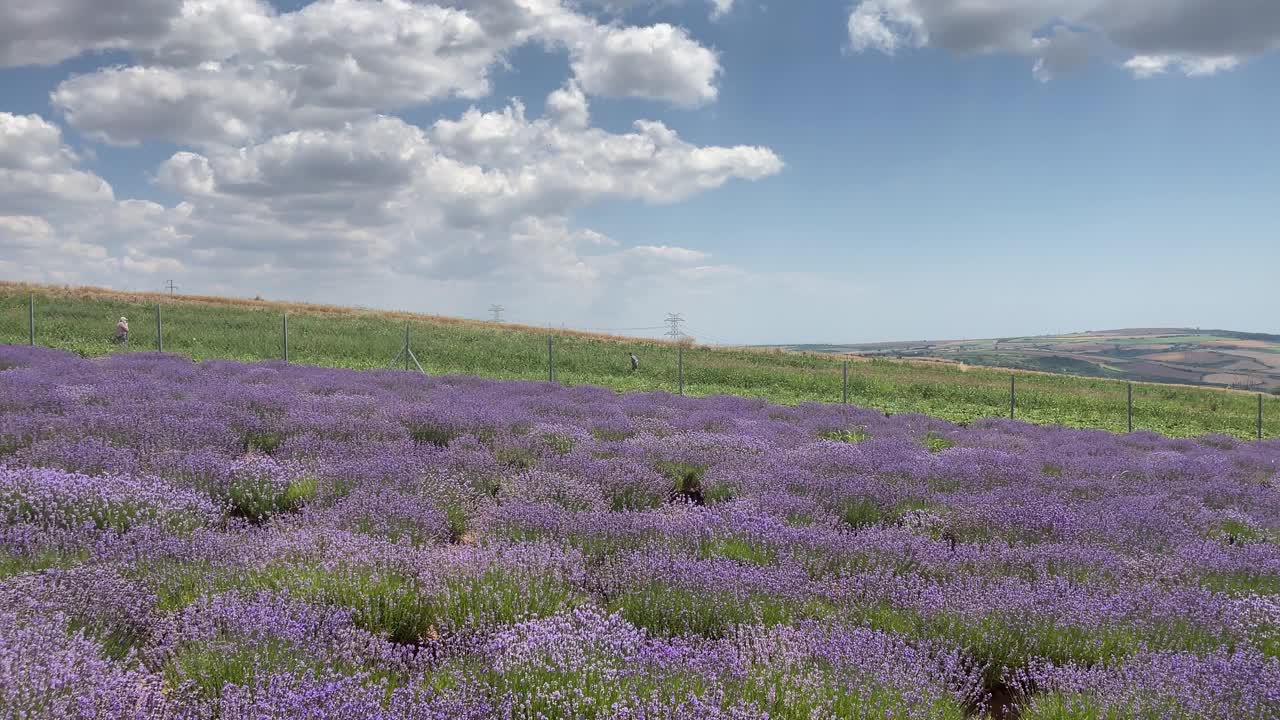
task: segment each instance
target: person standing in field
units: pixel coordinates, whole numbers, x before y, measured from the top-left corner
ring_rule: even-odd
[[[121,316],[116,326],[114,339],[118,343],[127,343],[129,332],[127,317]]]
[[[639,363],[638,357],[633,353],[630,356],[631,370],[633,373],[638,371]]]

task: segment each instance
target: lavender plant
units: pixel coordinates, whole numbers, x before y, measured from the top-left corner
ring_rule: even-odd
[[[780,407],[741,398],[690,398],[384,371],[354,372],[269,363],[254,365],[136,353],[89,361],[43,349],[5,347],[0,393],[0,716],[20,718],[323,718],[436,719],[596,718],[614,720],[1020,717],[1031,720],[1280,717],[1280,443],[1126,435],[989,420],[962,427],[934,418],[824,405]]]

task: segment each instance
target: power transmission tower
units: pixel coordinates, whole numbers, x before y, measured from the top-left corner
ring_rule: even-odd
[[[680,340],[685,336],[679,325],[685,321],[680,313],[668,313],[665,321],[669,326],[670,329],[664,334],[676,341]]]
[[[499,304],[494,304],[489,307],[489,311],[493,314],[492,321],[498,323],[502,322],[502,314],[505,310],[505,307]]]
[[[172,296],[177,288],[172,279],[169,279],[166,284],[166,288],[171,296]]]

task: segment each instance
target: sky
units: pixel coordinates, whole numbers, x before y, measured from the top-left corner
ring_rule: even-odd
[[[682,313],[688,332],[707,344],[829,343],[1012,336],[1129,327],[1197,327],[1280,333],[1273,274],[1280,263],[1280,3],[1261,0],[336,0],[8,0],[0,5],[0,279],[158,291],[171,279],[182,292],[344,304],[482,318],[499,303],[507,321],[658,336],[667,313]]]

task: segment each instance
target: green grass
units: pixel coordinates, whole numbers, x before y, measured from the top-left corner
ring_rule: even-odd
[[[1280,543],[1280,533],[1273,531],[1256,527],[1236,519],[1229,519],[1217,522],[1215,536],[1231,544]]]
[[[395,570],[375,567],[276,562],[258,570],[237,571],[231,567],[175,561],[151,564],[131,572],[156,594],[158,608],[169,613],[187,606],[204,595],[233,591],[247,594],[260,591],[284,592],[306,602],[336,606],[351,610],[354,625],[400,643],[413,644],[436,632],[510,624],[537,617],[544,617],[585,602],[585,597],[575,585],[555,577],[534,577],[493,569],[474,575],[461,574],[441,579],[438,585],[425,586],[414,577]]]
[[[0,548],[0,579],[29,572],[37,572],[49,569],[68,569],[76,566],[88,559],[90,551],[83,549],[48,549],[40,551],[33,555],[24,555],[7,548]]]
[[[0,283],[0,343],[27,343],[27,295],[36,293],[37,343],[93,357],[125,351],[108,341],[118,316],[129,316],[134,334],[128,351],[156,351],[155,302],[163,302],[164,350],[198,359],[270,360],[282,357],[281,317],[288,310],[290,360],[300,363],[360,369],[386,367],[403,343],[405,323],[409,322],[415,353],[430,374],[464,374],[503,379],[546,380],[546,330],[534,328],[356,310],[247,301],[187,299]],[[918,412],[960,422],[1008,415],[1008,371],[875,359],[850,363],[849,402],[891,413]],[[808,401],[839,402],[842,392],[840,357],[748,349],[685,348],[684,382],[687,395],[740,395],[793,404]],[[555,379],[568,385],[595,384],[623,391],[675,391],[677,387],[677,347],[667,343],[555,332]],[[1220,432],[1244,438],[1255,436],[1257,399],[1249,394],[1173,385],[1134,385],[1134,426],[1178,437]],[[1017,417],[1028,421],[1121,431],[1126,428],[1125,385],[1110,380],[1046,374],[1021,374],[1018,381]],[[1266,398],[1264,435],[1280,437],[1280,399]],[[634,351],[641,359],[641,372],[630,373],[628,354]],[[254,445],[270,444],[272,438],[251,438]],[[440,441],[427,431],[423,441]]]
[[[65,500],[43,506],[34,506],[14,493],[0,494],[0,520],[10,525],[29,523],[47,528],[73,529],[88,526],[101,530],[124,532],[136,527],[152,523],[178,534],[188,533],[205,525],[207,519],[198,513],[183,509],[172,510],[159,508],[156,504],[142,500],[101,500],[97,498]]]
[[[744,564],[762,566],[774,564],[778,558],[778,553],[776,548],[754,543],[745,538],[730,536],[726,537],[712,537],[701,540],[697,546],[697,556],[704,559],[721,558],[732,560]]]
[[[1216,572],[1205,574],[1199,578],[1200,585],[1206,589],[1218,592],[1239,596],[1262,595],[1280,595],[1280,575],[1246,572]]]
[[[1053,693],[1033,697],[1020,716],[1024,720],[1178,720],[1197,716],[1181,707],[1173,700],[1156,696],[1145,698],[1142,703],[1129,703],[1121,705],[1109,705],[1086,694]]]
[[[622,553],[638,551],[686,553],[703,559],[722,558],[745,564],[761,566],[776,564],[781,557],[781,549],[743,536],[685,535],[664,532],[656,528],[644,531],[624,532],[596,532],[583,528],[566,528],[563,533],[539,528],[527,528],[504,522],[491,525],[488,530],[489,537],[508,542],[559,542],[582,552],[590,564],[597,564]]]
[[[1209,629],[1184,623],[1124,623],[1091,627],[1061,625],[1048,618],[1031,619],[996,613],[976,618],[942,612],[926,620],[914,611],[880,603],[854,606],[847,610],[847,619],[881,631],[896,633],[914,639],[940,640],[965,650],[972,657],[985,664],[988,681],[994,683],[1008,670],[1025,667],[1034,659],[1049,660],[1060,665],[1075,664],[1094,666],[1111,663],[1145,649],[1191,652],[1202,652],[1223,646],[1225,640]],[[1234,640],[1243,644],[1244,637]]]
[[[187,686],[201,697],[218,698],[226,685],[245,685],[262,680],[271,673],[286,673],[317,669],[320,664],[282,643],[274,642],[255,646],[251,645],[237,646],[226,643],[216,646],[197,643],[186,644],[177,649],[163,666],[163,674],[169,687]]]
[[[701,493],[703,489],[703,481],[707,467],[705,466],[662,460],[655,462],[655,469],[664,476],[670,479],[673,484],[673,491],[681,493]]]
[[[487,687],[493,697],[510,699],[516,717],[549,720],[586,720],[617,716],[619,710],[647,703],[672,708],[697,699],[701,706],[718,708],[726,716],[745,715],[744,708],[760,709],[776,720],[808,720],[815,717],[849,718],[962,720],[965,716],[964,706],[950,696],[930,697],[880,684],[864,673],[851,672],[817,660],[802,661],[798,667],[781,668],[745,658],[740,673],[731,678],[713,679],[677,666],[633,666],[608,653],[592,651],[568,663],[542,653],[524,656],[498,670],[482,666],[472,660],[452,660],[427,677],[425,684],[430,691],[450,690],[464,685]],[[712,694],[711,686],[720,685],[724,693]]]
[[[707,638],[723,638],[736,626],[793,624],[806,619],[822,619],[836,612],[833,606],[820,599],[787,599],[761,592],[754,592],[744,596],[707,589],[692,590],[671,586],[661,582],[648,582],[637,586],[609,599],[606,607],[612,612],[619,612],[629,622],[659,636],[695,635]]]
[[[313,673],[319,675],[336,674],[360,677],[363,683],[372,685],[381,683],[382,687],[390,689],[403,685],[407,678],[393,671],[382,670],[377,667],[329,657],[314,657],[278,639],[250,642],[231,634],[220,633],[214,640],[181,643],[168,657],[160,670],[169,688],[180,689],[206,699],[218,699],[228,685],[251,687],[265,683],[272,675]]]
[[[923,439],[923,443],[928,450],[932,453],[938,453],[956,446],[955,441],[942,436],[936,433],[930,432]]]
[[[856,429],[836,430],[827,430],[819,432],[819,436],[823,439],[835,442],[842,442],[850,444],[858,444],[872,437],[864,428],[854,428]]]
[[[227,498],[236,514],[255,522],[263,522],[273,514],[293,511],[316,497],[318,487],[315,478],[304,478],[293,482],[283,488],[274,487],[268,482],[249,478],[235,481],[228,489]]]
[[[696,698],[706,705],[717,707],[727,714],[745,707],[759,708],[777,720],[807,720],[813,717],[906,719],[911,718],[936,718],[940,720],[961,720],[965,715],[962,705],[950,697],[935,698],[930,701],[910,700],[903,691],[875,684],[860,676],[853,676],[815,662],[808,667],[803,688],[799,687],[793,670],[779,670],[757,664],[747,665],[742,676],[726,682],[723,696],[712,696],[707,689],[710,682],[695,673],[664,672],[659,668],[636,674],[622,664],[603,657],[578,667],[562,669],[551,662],[514,667],[505,672],[478,672],[481,682],[492,689],[494,696],[515,698],[518,716],[557,720],[586,720],[613,716],[617,709],[631,706],[639,698],[662,700],[664,705],[675,706]],[[436,683],[448,686],[448,680]]]

